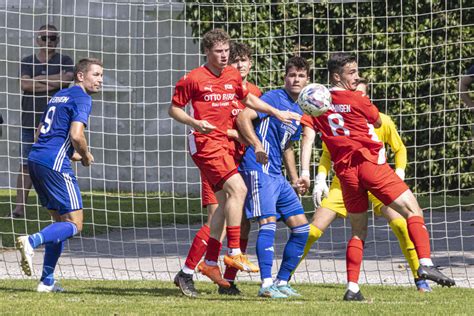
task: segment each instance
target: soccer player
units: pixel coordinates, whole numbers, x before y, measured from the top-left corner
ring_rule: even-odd
[[[174,279],[175,286],[178,286],[183,294],[190,297],[197,297],[199,293],[195,290],[193,279],[194,269],[205,254],[210,232],[210,227],[211,218],[218,206],[217,199],[211,186],[204,176],[201,179],[201,192],[202,204],[207,210],[207,221],[200,229],[194,238],[183,268],[178,273]],[[229,64],[238,70],[242,77],[242,82],[247,85],[249,92],[260,98],[261,93],[257,86],[247,81],[252,65],[252,53],[250,47],[243,43],[233,42],[230,46]],[[228,135],[231,139],[229,152],[234,158],[236,165],[239,164],[246,147],[238,141],[239,136],[235,124],[236,117],[245,106],[239,101],[237,107],[232,109],[229,129],[227,131]],[[227,266],[223,277],[231,284],[231,288],[227,288],[219,286],[219,294],[237,295],[241,292],[236,286],[234,282],[237,272],[237,268]],[[242,217],[240,248],[243,254],[246,252],[250,227],[249,221]]]
[[[292,296],[301,296],[288,283],[291,273],[296,267],[303,253],[309,230],[309,225],[302,206],[295,190],[299,190],[297,183],[298,178],[292,144],[299,139],[301,132],[300,121],[283,124],[274,118],[262,113],[246,108],[237,119],[240,132],[250,145],[247,149],[239,169],[249,190],[245,203],[245,211],[248,219],[256,219],[259,223],[259,230],[256,248],[262,284],[257,295],[274,299]],[[262,96],[262,100],[280,110],[303,114],[296,101],[301,90],[306,86],[309,76],[309,65],[303,57],[291,57],[285,67],[285,83],[284,88],[270,91]],[[276,221],[282,219],[291,230],[291,234],[284,249],[283,258],[275,283],[272,278],[272,269],[274,254],[274,243],[276,228]],[[282,172],[282,160],[284,160],[286,169],[292,184],[288,183]]]
[[[319,239],[330,224],[338,217],[346,218],[347,214],[342,195],[340,182],[336,175],[333,180],[330,189],[327,187],[326,178],[331,168],[331,157],[326,145],[323,142],[323,152],[321,156],[313,192],[313,198],[316,208],[310,227],[310,231],[302,259],[303,260],[308,253],[312,245]],[[418,258],[412,241],[409,236],[406,220],[398,213],[384,205],[369,192],[369,198],[373,204],[374,213],[378,216],[383,216],[387,219],[392,230],[399,240],[400,246],[403,253],[408,262],[415,279],[415,284],[418,290],[424,292],[432,292],[427,281],[419,278],[417,272],[419,265]],[[379,139],[390,146],[394,154],[395,166],[395,173],[404,181],[407,159],[407,151],[396,129],[395,125],[388,115],[380,113],[382,122],[382,126],[373,130]],[[310,183],[309,174],[309,167],[312,145],[313,145],[316,133],[308,115],[303,118],[304,129],[301,151],[302,178],[308,188]],[[356,89],[367,95],[367,81],[360,79]],[[321,201],[322,196],[327,197]]]
[[[92,106],[92,100],[90,95],[99,91],[102,85],[103,77],[103,68],[100,60],[89,58],[80,60],[76,65],[74,75],[75,85],[70,88],[61,90],[52,97],[47,106],[36,132],[36,139],[28,158],[28,164],[32,181],[42,205],[49,210],[54,222],[37,233],[27,236],[18,237],[16,245],[21,254],[21,266],[25,274],[31,276],[33,268],[32,261],[34,254],[34,249],[41,245],[45,245],[44,261],[42,275],[37,288],[37,292],[60,292],[64,290],[54,281],[54,270],[63,249],[64,241],[82,231],[83,220],[82,201],[79,187],[71,165],[70,159],[81,162],[83,166],[89,166],[93,163],[94,159],[88,148],[84,133],[84,129],[87,125]]]
[[[327,146],[334,164],[334,169],[340,181],[345,206],[348,213],[352,229],[352,237],[347,246],[346,259],[348,286],[343,300],[364,300],[358,285],[364,242],[367,232],[368,190],[384,204],[402,215],[406,220],[410,238],[413,242],[419,261],[418,276],[423,279],[428,279],[442,285],[450,286],[455,285],[455,281],[442,274],[432,263],[429,235],[425,225],[422,211],[410,189],[386,162],[385,149],[374,130],[382,125],[378,109],[370,102],[369,98],[356,89],[359,80],[358,67],[355,56],[345,53],[336,53],[331,55],[328,64],[328,68],[331,84],[332,108],[319,117],[311,117],[311,125],[321,134],[321,138]]]
[[[249,272],[255,272],[259,269],[247,259],[240,249],[240,227],[245,197],[247,190],[241,176],[239,175],[235,161],[230,149],[232,145],[227,132],[231,118],[231,111],[237,108],[239,100],[246,106],[276,117],[283,122],[289,122],[293,119],[300,119],[300,116],[287,112],[280,111],[270,106],[249,92],[238,70],[228,65],[230,36],[222,29],[213,29],[204,35],[202,41],[207,60],[204,65],[193,70],[178,81],[169,111],[169,115],[179,122],[191,126],[192,130],[189,136],[189,149],[193,160],[201,172],[201,176],[208,181],[216,195],[219,205],[211,219],[210,234],[206,251],[205,260],[198,265],[199,271],[221,286],[227,288],[231,286],[229,282],[223,279],[217,263],[221,244],[220,240],[225,226],[228,243],[228,252],[224,258],[225,264]],[[192,116],[186,113],[184,109],[188,102],[192,104],[193,112]]]

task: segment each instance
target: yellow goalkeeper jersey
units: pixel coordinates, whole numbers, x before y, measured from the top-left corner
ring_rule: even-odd
[[[397,130],[396,126],[392,120],[389,116],[382,113],[380,113],[382,123],[381,127],[374,130],[380,141],[390,146],[391,150],[394,154],[394,161],[396,169],[401,169],[405,170],[407,163],[407,151],[405,146]],[[331,159],[330,154],[324,141],[322,145],[323,152],[320,158],[318,169],[318,173],[323,173],[327,175],[331,168]]]

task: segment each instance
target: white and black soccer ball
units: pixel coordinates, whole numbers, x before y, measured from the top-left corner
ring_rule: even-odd
[[[332,100],[330,91],[323,85],[316,83],[312,83],[303,88],[299,95],[297,102],[304,113],[315,117],[319,116],[323,114],[330,109],[331,104]]]

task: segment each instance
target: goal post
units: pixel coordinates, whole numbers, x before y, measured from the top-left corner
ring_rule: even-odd
[[[26,203],[26,217],[13,219],[8,215],[15,209],[17,181],[19,174],[22,121],[21,112],[20,61],[39,50],[34,35],[41,25],[53,24],[58,28],[60,39],[57,51],[71,57],[75,62],[84,57],[97,57],[104,61],[104,87],[101,93],[93,97],[93,109],[86,135],[96,162],[91,168],[76,167],[84,202],[85,220],[83,233],[68,242],[58,270],[59,277],[87,279],[155,279],[170,280],[183,264],[194,235],[206,219],[206,211],[201,206],[199,173],[187,151],[186,134],[189,129],[173,121],[167,114],[175,84],[182,75],[205,62],[200,40],[205,31],[218,27],[225,29],[233,39],[247,43],[253,50],[253,67],[249,80],[265,91],[282,86],[285,62],[293,55],[300,55],[311,61],[311,81],[328,85],[326,62],[330,52],[345,51],[357,55],[361,75],[369,81],[369,95],[374,104],[393,119],[408,150],[407,183],[417,196],[425,212],[425,220],[430,233],[434,261],[461,286],[474,286],[474,212],[473,115],[460,98],[459,81],[473,63],[474,13],[471,1],[380,1],[372,0],[304,1],[243,1],[205,2],[141,0],[0,0],[0,113],[4,118],[0,146],[0,278],[24,278],[18,266],[19,257],[13,248],[14,238],[25,233],[32,233],[50,223],[47,211],[41,208],[33,189]],[[384,219],[371,215],[361,281],[376,284],[412,284],[412,277],[395,237]],[[345,247],[350,235],[349,223],[338,218],[315,245],[294,276],[297,282],[330,283],[345,282]],[[283,226],[278,226],[276,248],[278,265],[288,232]],[[311,196],[303,196],[302,200],[309,219],[314,211]],[[319,141],[314,148],[311,170],[313,179],[321,146]],[[249,244],[250,256],[255,255],[256,227],[254,223]],[[35,277],[41,273],[41,256],[35,256]],[[240,279],[249,280],[245,274]]]

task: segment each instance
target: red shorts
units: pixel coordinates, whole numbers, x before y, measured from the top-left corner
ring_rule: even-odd
[[[211,186],[207,180],[201,174],[201,191],[202,207],[206,207],[209,205],[213,204],[217,204],[218,202],[214,192]]]
[[[387,163],[380,165],[370,162],[361,157],[353,159],[353,163],[338,176],[340,180],[345,207],[349,213],[362,213],[368,211],[368,198],[367,191],[369,191],[385,205],[389,205],[404,192],[409,189],[407,186]]]
[[[238,174],[237,165],[233,157],[230,153],[222,151],[224,153],[220,156],[211,158],[207,158],[197,155],[193,155],[192,158],[196,165],[199,169],[201,173],[202,180],[207,180],[214,193],[222,190],[224,184],[227,179],[236,174]]]

